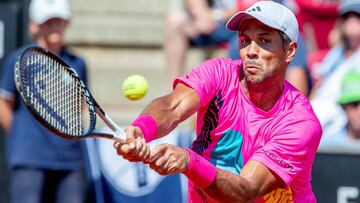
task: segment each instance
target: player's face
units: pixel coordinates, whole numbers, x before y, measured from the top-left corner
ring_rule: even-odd
[[[287,63],[292,59],[289,56],[287,47],[284,48],[279,31],[269,27],[254,19],[249,19],[242,22],[239,32],[239,53],[243,63],[243,69],[245,77],[248,82],[256,84],[262,83],[267,81],[271,83],[277,80],[281,82],[284,80]]]
[[[349,127],[353,129],[357,132],[360,132],[360,101],[356,102],[354,102],[350,104],[345,105],[344,108],[346,113],[348,117]]]

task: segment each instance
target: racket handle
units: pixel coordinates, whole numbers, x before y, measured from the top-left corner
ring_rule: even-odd
[[[113,139],[115,141],[123,143],[126,143],[126,136],[123,130],[119,128],[119,129],[114,130],[115,133]]]

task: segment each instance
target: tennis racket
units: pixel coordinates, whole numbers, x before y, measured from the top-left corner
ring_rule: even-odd
[[[98,137],[111,139],[125,143],[125,134],[106,114],[97,103],[94,98],[74,70],[60,58],[51,52],[40,47],[33,46],[24,49],[17,57],[15,68],[15,83],[20,96],[28,109],[40,123],[55,134],[67,139],[78,140],[91,137]],[[108,127],[112,130],[113,134],[108,133],[96,132],[97,117],[100,117]]]

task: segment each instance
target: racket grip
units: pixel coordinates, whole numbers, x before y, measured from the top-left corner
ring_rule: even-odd
[[[118,142],[125,143],[126,143],[126,136],[124,132],[122,131],[124,130],[118,129],[117,129],[114,131],[115,133],[113,137],[113,140]]]

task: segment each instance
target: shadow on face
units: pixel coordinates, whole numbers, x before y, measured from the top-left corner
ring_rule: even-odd
[[[268,26],[253,18],[249,18],[242,22],[239,27],[239,53],[244,65],[243,68],[245,76],[249,81],[256,83],[260,83],[269,78],[280,80],[284,80],[287,65],[292,59],[296,50],[296,42],[291,42],[285,46],[281,37],[281,32]]]

